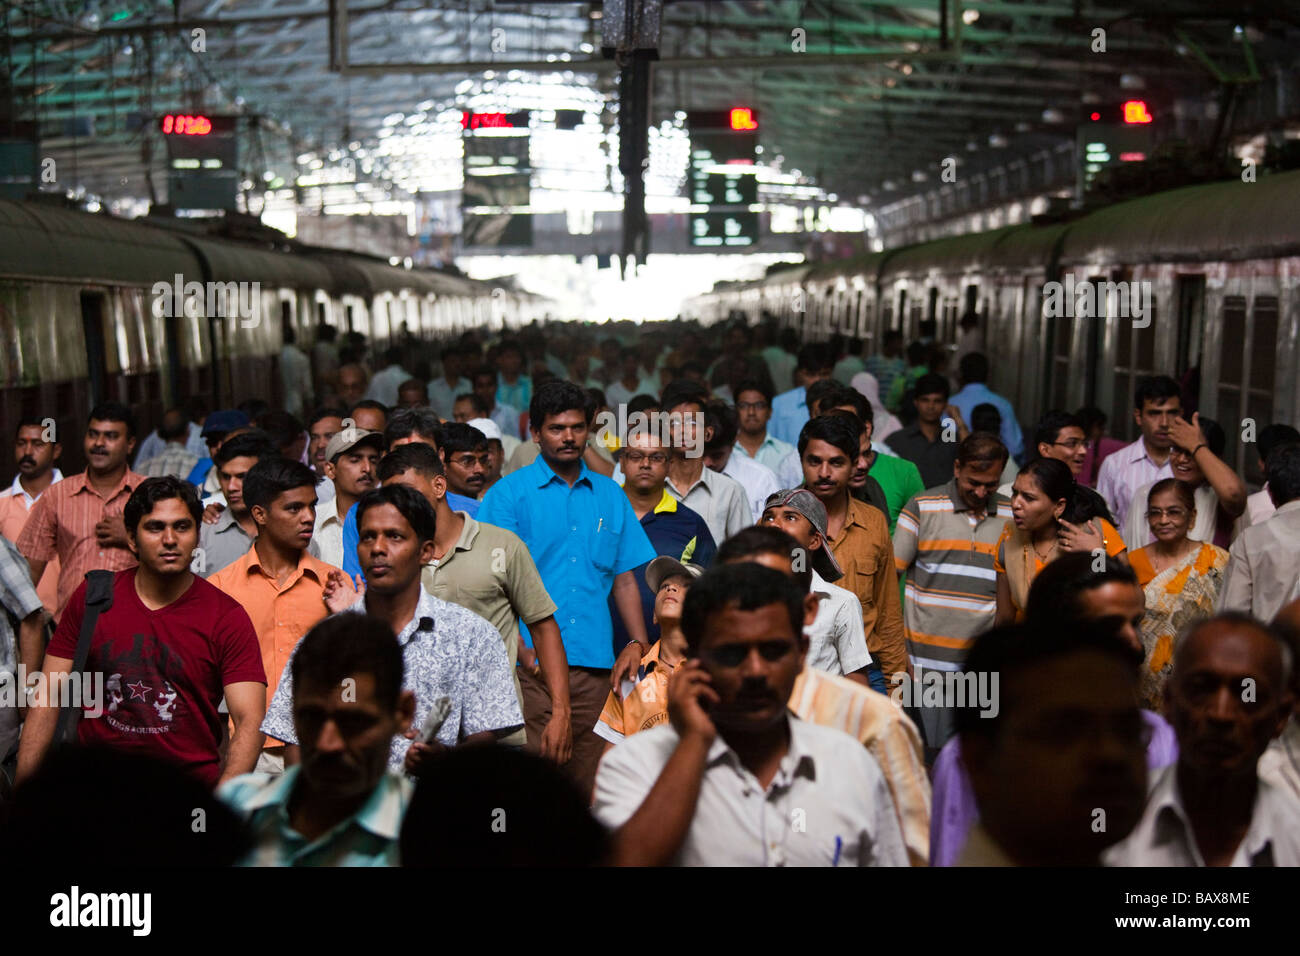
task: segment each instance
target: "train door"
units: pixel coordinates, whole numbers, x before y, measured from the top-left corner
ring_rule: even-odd
[[[104,329],[104,320],[107,310],[107,298],[102,292],[82,292],[80,296],[83,330],[87,353],[87,365],[91,403],[92,407],[106,399],[107,377],[106,344]]]
[[[182,390],[180,377],[182,364],[182,356],[180,344],[180,325],[181,317],[169,314],[162,319],[163,327],[165,372],[163,384],[164,390],[164,406],[171,407],[180,403]]]

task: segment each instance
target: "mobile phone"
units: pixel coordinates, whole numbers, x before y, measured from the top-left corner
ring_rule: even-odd
[[[417,741],[426,745],[434,740],[441,727],[450,713],[451,707],[450,697],[442,696],[435,700],[421,728]]]

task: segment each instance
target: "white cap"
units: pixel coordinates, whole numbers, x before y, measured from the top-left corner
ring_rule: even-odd
[[[502,441],[503,435],[499,426],[492,420],[485,418],[478,418],[467,421],[467,424],[483,433],[488,440],[494,440]]]

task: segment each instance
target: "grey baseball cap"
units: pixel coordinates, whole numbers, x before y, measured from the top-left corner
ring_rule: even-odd
[[[765,501],[764,510],[775,507],[793,509],[805,517],[822,537],[822,548],[810,553],[812,565],[819,575],[828,582],[833,582],[843,577],[843,572],[833,555],[827,530],[828,519],[825,506],[811,491],[801,488],[780,490],[770,495]]]
[[[648,565],[645,572],[646,581],[652,593],[657,593],[662,585],[663,581],[672,576],[685,576],[693,580],[701,576],[704,569],[700,566],[689,562],[683,563],[670,556],[660,556],[651,561]]]

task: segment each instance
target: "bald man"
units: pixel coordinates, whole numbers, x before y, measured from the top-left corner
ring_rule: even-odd
[[[1300,716],[1294,708],[1300,708],[1300,598],[1284,606],[1273,622],[1273,627],[1289,644],[1293,657],[1292,677],[1290,691],[1292,696],[1293,712],[1282,733],[1271,742],[1258,764],[1258,772],[1260,779],[1284,789],[1300,801]]]
[[[1216,616],[1194,627],[1178,645],[1166,694],[1166,711],[1178,737],[1179,760],[1156,777],[1141,821],[1129,837],[1106,854],[1106,863],[1123,866],[1300,866],[1300,800],[1258,775],[1256,763],[1285,726],[1293,707],[1289,688],[1293,662],[1291,649],[1275,631],[1246,615],[1232,612]]]

